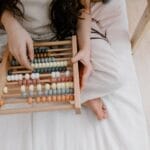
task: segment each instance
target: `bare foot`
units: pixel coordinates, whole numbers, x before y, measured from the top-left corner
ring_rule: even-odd
[[[100,98],[95,98],[97,99],[89,100],[82,105],[85,106],[89,108],[93,111],[96,116],[98,120],[107,119],[108,117],[108,115],[106,107],[102,99]]]

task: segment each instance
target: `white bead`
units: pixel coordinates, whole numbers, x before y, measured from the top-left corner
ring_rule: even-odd
[[[8,75],[7,77],[7,81],[11,81],[11,76]]]
[[[46,66],[47,67],[49,67],[49,63],[47,61]]]
[[[29,87],[29,91],[33,92],[34,90],[34,85],[30,85]]]
[[[3,88],[3,93],[6,94],[8,93],[8,88],[6,87]]]
[[[55,78],[56,77],[56,73],[54,72],[51,73],[52,78]]]
[[[38,68],[39,64],[38,66],[38,63],[35,63],[34,66],[36,68]]]
[[[13,75],[11,75],[11,81],[14,81],[15,80],[15,76]]]
[[[56,83],[52,83],[52,89],[56,89],[57,86]]]
[[[49,67],[52,67],[53,63],[51,62],[49,62]]]
[[[66,66],[68,65],[68,62],[66,61],[63,62],[65,67]]]
[[[68,88],[69,88],[70,85],[69,82],[66,82],[65,87]]]
[[[18,80],[23,80],[23,76],[24,75],[20,74],[19,73]]]
[[[64,65],[63,61],[61,61],[60,64],[61,67],[65,66]]]
[[[31,79],[30,78],[30,75],[29,74],[25,74],[25,77],[23,77],[27,80]]]
[[[41,84],[37,84],[37,89],[38,91],[42,91],[42,85]]]
[[[58,67],[62,65],[61,64],[60,62],[56,62],[56,66]]]
[[[32,73],[31,75],[31,79],[35,79],[35,73]]]
[[[50,84],[45,84],[45,89],[48,90],[50,89]]]
[[[40,78],[40,74],[39,73],[35,73],[35,79],[39,79]]]
[[[57,66],[57,62],[53,62],[53,67],[56,67]]]
[[[57,78],[60,77],[60,72],[56,72],[56,76]]]
[[[39,63],[38,66],[40,69],[42,67],[42,63]]]
[[[31,65],[34,69],[35,66],[34,63],[31,63]]]
[[[62,82],[61,84],[61,88],[65,88],[66,87],[65,82]]]
[[[73,82],[69,82],[69,87],[71,88],[75,87],[74,86]]]
[[[19,80],[19,76],[17,74],[14,76],[14,80],[17,81]]]
[[[22,85],[21,87],[21,91],[22,93],[26,91],[26,89],[25,85]]]
[[[57,89],[60,89],[61,87],[61,83],[57,83]]]
[[[46,65],[45,63],[41,63],[41,67],[43,68],[47,66]]]
[[[66,77],[69,77],[71,73],[69,72],[71,71],[66,71],[65,73]]]

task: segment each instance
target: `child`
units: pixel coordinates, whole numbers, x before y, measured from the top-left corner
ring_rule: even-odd
[[[86,80],[88,79],[92,70],[92,66],[90,60],[90,48],[91,50],[90,41],[91,24],[90,9],[90,0],[84,0],[81,2],[78,0],[72,0],[64,1],[66,0],[61,1],[57,0],[50,1],[46,0],[40,2],[25,0],[20,1],[18,0],[15,1],[1,0],[0,13],[1,18],[1,22],[4,28],[8,35],[8,46],[9,50],[12,54],[20,63],[22,65],[30,69],[32,69],[27,58],[27,52],[31,61],[34,57],[33,44],[32,38],[35,40],[44,40],[52,38],[63,39],[67,37],[77,33],[78,37],[79,49],[80,47],[79,53],[72,59],[73,63],[79,61],[84,65],[82,77],[82,82],[81,87],[85,87]],[[89,101],[84,105],[89,105],[92,110],[96,113],[99,120],[107,117],[106,109],[100,98],[94,97],[93,101]],[[43,10],[39,13],[42,15],[36,15],[41,8]]]
[[[89,100],[87,104],[89,105],[99,118],[104,118],[104,111],[102,108],[103,103],[97,97],[101,97],[107,106],[107,110],[109,113],[109,118],[102,121],[95,119],[89,109],[83,108],[81,115],[76,115],[71,111],[57,111],[41,113],[37,113],[5,116],[0,116],[0,145],[2,150],[56,150],[149,150],[148,143],[148,139],[145,119],[138,87],[135,71],[132,60],[130,44],[127,25],[127,19],[125,11],[125,0],[112,0],[107,4],[105,5],[101,2],[91,5],[92,26],[91,43],[91,54],[90,58],[93,69],[92,73],[85,82],[85,86],[81,93],[82,102]],[[25,51],[24,54],[26,56],[26,45],[30,48],[29,43],[32,43],[30,36],[25,30],[26,28],[34,40],[49,40],[53,34],[49,27],[49,0],[22,0],[25,11],[25,20],[18,19],[19,23],[8,12],[2,16],[2,22],[8,34],[8,40],[11,50],[16,57],[19,52],[19,48],[21,48],[21,52]],[[66,27],[70,29],[69,22],[66,23],[62,16],[67,16],[67,19],[71,19],[71,23],[76,31],[73,16],[78,16],[77,10],[82,5],[75,5],[78,0],[53,0],[53,10],[59,19],[52,19],[55,15],[51,17],[53,26],[53,21],[60,21],[57,25],[57,29],[61,28],[61,30],[54,30],[56,34],[66,35],[71,32],[62,32]],[[5,7],[10,11],[12,7],[15,8],[15,12],[20,16],[15,4],[19,1],[15,0],[9,0],[9,6]],[[8,0],[0,0],[0,12],[4,11],[4,6]],[[81,20],[82,26],[87,19],[82,19],[84,15],[83,13],[80,22]],[[78,55],[72,60],[74,61],[78,60],[81,50]],[[89,11],[85,11],[85,15],[89,16]],[[89,51],[86,50],[87,54],[89,60]],[[68,14],[64,13],[64,9],[68,11]],[[58,15],[56,10],[62,13]],[[31,50],[30,59],[33,55]],[[65,2],[67,6],[61,4]],[[63,6],[63,11],[61,11],[61,6]],[[79,21],[78,23],[79,27],[81,25]],[[54,5],[56,1],[58,5]],[[81,29],[87,29],[89,27]]]

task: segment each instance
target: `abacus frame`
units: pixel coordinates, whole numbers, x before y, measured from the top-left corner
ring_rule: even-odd
[[[80,93],[79,76],[79,72],[78,63],[74,63],[73,65],[72,63],[73,74],[74,92],[74,101],[71,103],[60,103],[56,105],[52,105],[51,103],[47,103],[46,105],[42,106],[40,104],[32,105],[27,106],[29,107],[13,108],[7,108],[7,107],[2,109],[3,105],[1,108],[0,106],[0,115],[14,114],[23,113],[42,112],[56,110],[67,110],[74,109],[76,113],[80,113],[81,106],[80,101]],[[12,99],[4,99],[3,96],[3,88],[4,88],[7,81],[6,76],[7,78],[7,73],[9,65],[9,61],[8,60],[10,59],[11,55],[8,51],[7,48],[4,53],[2,62],[0,66],[1,66],[0,71],[0,100],[4,100],[4,104],[10,105],[9,104],[13,105],[23,103],[28,103],[26,102],[27,100],[23,98],[21,98],[16,100]],[[71,40],[58,41],[44,42],[40,42],[34,43],[34,47],[47,46],[71,45],[72,51],[72,55],[75,56],[77,52],[77,40],[76,36],[72,36]]]

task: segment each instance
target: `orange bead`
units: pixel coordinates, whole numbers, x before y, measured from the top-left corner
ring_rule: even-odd
[[[62,95],[61,100],[61,101],[65,102],[66,100],[66,99],[65,95]]]
[[[70,96],[68,95],[66,95],[66,101],[70,101]]]
[[[59,94],[57,97],[57,101],[59,101],[60,102],[62,98],[61,97]]]
[[[51,102],[52,101],[52,97],[50,96],[48,96],[47,99],[48,102]]]
[[[46,101],[46,97],[44,95],[42,98],[42,102],[45,103]]]
[[[41,101],[40,97],[37,97],[36,100],[37,103],[40,103]]]
[[[27,102],[29,103],[27,104],[32,104],[33,103],[33,99],[30,97]]]
[[[4,101],[2,100],[0,100],[0,107],[4,105]]]
[[[72,102],[74,100],[74,96],[72,95],[68,96],[71,98],[69,98]]]
[[[57,97],[55,96],[56,95],[52,96],[52,101],[56,102],[57,101]]]

